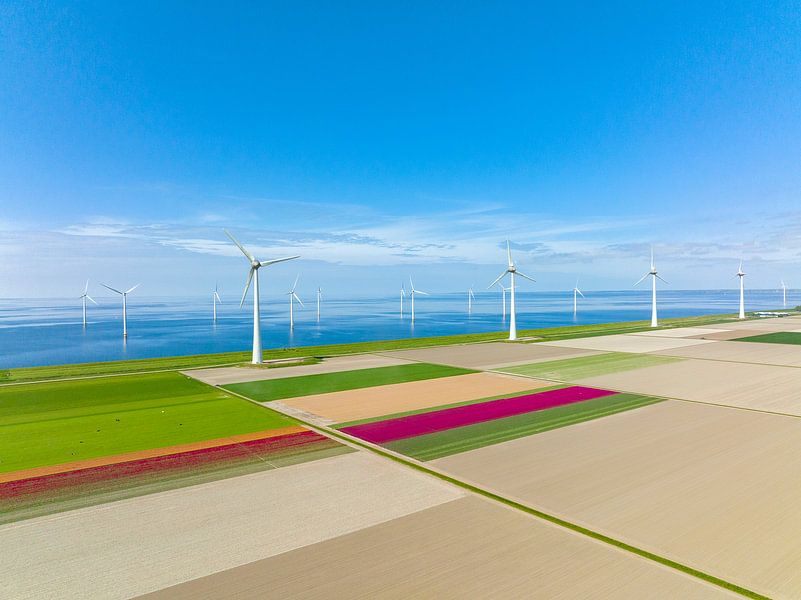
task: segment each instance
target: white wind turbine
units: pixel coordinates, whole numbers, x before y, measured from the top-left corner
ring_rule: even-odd
[[[86,300],[88,299],[97,306],[97,302],[92,299],[88,294],[88,286],[89,280],[87,280],[85,286],[84,293],[79,297],[82,299],[83,325],[84,329],[87,325],[86,308]]]
[[[213,307],[213,320],[216,324],[217,320],[217,303],[223,304],[218,292],[218,285],[216,284],[212,295]]]
[[[252,364],[260,364],[263,362],[261,342],[260,325],[259,277],[258,276],[258,271],[261,267],[298,258],[298,255],[263,261],[259,261],[238,242],[229,231],[225,230],[226,235],[233,241],[249,261],[250,267],[246,284],[240,304],[240,309],[243,304],[252,280],[254,285],[253,320],[253,337],[252,360]]]
[[[122,305],[123,311],[123,337],[127,339],[127,295],[136,289],[141,284],[137,284],[125,291],[121,291],[101,283],[101,285],[112,291],[121,295],[123,303]]]
[[[419,294],[424,295],[430,295],[423,291],[415,289],[411,277],[410,278],[410,285],[411,307],[411,317],[412,323],[415,319],[415,296]]]
[[[739,319],[745,319],[744,300],[744,278],[746,274],[742,268],[742,258],[741,260],[736,275],[739,279],[740,292],[739,311]]]
[[[475,296],[473,290],[473,286],[471,286],[468,291],[468,315],[472,315],[472,304],[475,299]]]
[[[516,319],[515,276],[518,275],[535,283],[534,279],[518,271],[513,261],[511,253],[509,240],[507,240],[507,252],[508,264],[506,270],[487,287],[490,288],[501,281],[502,278],[508,273],[510,276],[510,287],[508,288],[510,292],[510,329],[509,340],[517,340]]]
[[[502,290],[502,320],[506,320],[506,293],[510,289],[505,287],[500,283],[497,283],[498,287]]]
[[[316,311],[317,322],[321,321],[320,320],[320,309],[322,294],[321,288],[322,287],[318,286],[317,295],[317,313]]]
[[[294,328],[294,301],[297,300],[300,304],[302,308],[304,306],[302,302],[295,292],[299,277],[298,274],[294,283],[291,289],[285,294],[289,296],[290,304],[290,328]]]
[[[400,290],[400,314],[401,318],[403,317],[404,303],[404,299],[406,295],[404,284],[402,282],[402,286]]]
[[[666,283],[667,283],[663,278],[659,276],[655,267],[654,258],[653,247],[651,247],[651,256],[650,271],[645,274],[642,278],[635,283],[635,286],[644,281],[647,277],[651,276],[652,280],[652,304],[651,327],[658,327],[656,291],[656,278]]]
[[[786,308],[787,304],[787,287],[784,281],[782,279],[781,281],[781,285],[783,293],[783,307]]]
[[[583,298],[585,297],[581,291],[578,287],[578,279],[573,289],[573,311],[574,317],[577,313],[577,297],[579,294]]]

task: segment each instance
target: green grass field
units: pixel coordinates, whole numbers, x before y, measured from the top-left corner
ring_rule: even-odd
[[[419,460],[431,460],[575,424],[642,407],[662,401],[656,398],[632,394],[617,394],[558,407],[456,428],[445,431],[390,442],[384,447]]]
[[[591,377],[675,362],[681,360],[680,358],[624,353],[604,353],[597,355],[543,362],[504,368],[498,370],[506,373],[536,377],[544,379],[570,382]]]
[[[732,341],[754,342],[761,343],[790,344],[793,345],[801,345],[801,333],[791,332],[774,332],[776,333],[771,333],[738,338]]]
[[[475,371],[453,367],[421,363],[411,363],[402,365],[312,375],[234,384],[223,386],[227,389],[257,401],[262,402],[309,395],[431,379],[472,373]]]
[[[176,373],[151,374],[0,387],[0,473],[159,447],[174,445],[294,425],[288,418]]]

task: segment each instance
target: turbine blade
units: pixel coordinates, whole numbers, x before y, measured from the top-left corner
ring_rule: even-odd
[[[577,288],[576,289],[577,293],[583,298],[585,297],[583,293]]]
[[[240,304],[240,308],[242,307],[248,291],[251,284],[252,278],[255,270],[252,266],[249,271],[245,287]]]
[[[87,278],[86,282],[85,287],[83,294],[86,295],[88,291],[88,285],[89,281]]]
[[[654,254],[653,245],[651,245],[651,270],[654,270],[655,265],[654,264]]]
[[[413,283],[411,276],[410,277],[410,287],[412,292],[414,292],[415,291]]]
[[[293,292],[292,295],[293,296],[295,300],[297,300],[301,307],[304,307],[304,305],[300,298]]]
[[[235,244],[241,251],[249,261],[253,262],[255,259],[252,254],[250,254],[232,234],[226,229],[223,230],[226,234]]]
[[[513,266],[513,262],[510,247],[510,243],[508,239],[507,240],[507,250],[508,262],[508,266]]]
[[[133,291],[141,285],[142,284],[136,284],[136,285],[126,291],[125,294],[131,293]]]
[[[104,287],[105,287],[110,290],[121,295],[124,293],[120,291],[105,284],[100,283]]]
[[[638,285],[647,278],[650,274],[650,273],[651,272],[647,273],[634,284],[634,286],[636,286]]]
[[[501,275],[496,278],[488,287],[488,289],[492,287],[496,284],[499,283],[502,278],[506,275],[508,271],[504,271]]]
[[[667,284],[669,283],[661,277],[657,274],[653,275],[664,283]]]
[[[285,257],[264,261],[259,261],[259,266],[267,266],[278,263],[295,259],[300,258],[300,255],[296,255],[292,256]]]
[[[215,289],[214,294],[214,296],[219,303],[222,304],[222,301],[219,295]]]
[[[414,293],[428,296],[429,294],[426,292],[419,290],[414,290]]]
[[[294,294],[299,278],[299,273],[296,277],[296,278],[291,289],[292,293]]]
[[[517,270],[515,274],[529,280],[533,282],[536,282],[536,280],[531,277],[524,274]]]
[[[97,302],[87,294],[88,295],[85,295],[86,298],[96,305],[97,305]]]

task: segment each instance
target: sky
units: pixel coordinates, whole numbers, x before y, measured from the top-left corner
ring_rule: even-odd
[[[86,279],[120,288],[142,282],[142,295],[203,295],[218,282],[225,293],[240,294],[248,266],[222,230],[228,228],[261,259],[300,253],[302,259],[270,268],[262,282],[270,294],[285,290],[300,273],[299,290],[322,288],[340,296],[391,295],[411,276],[422,290],[442,292],[486,287],[504,268],[507,237],[520,270],[536,279],[530,290],[589,289],[628,289],[647,269],[652,244],[660,273],[676,290],[734,287],[741,257],[750,287],[801,286],[801,6],[796,2],[560,2],[40,2],[7,0],[0,5],[0,297],[71,297],[81,292]]]

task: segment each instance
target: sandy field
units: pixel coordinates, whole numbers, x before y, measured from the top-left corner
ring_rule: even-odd
[[[637,332],[632,335],[641,335],[658,337],[679,338],[687,338],[727,332],[727,329],[715,328],[687,327],[679,328]]]
[[[166,600],[286,598],[579,598],[640,599],[653,597],[695,599],[736,597],[701,581],[499,505],[474,497],[467,497],[335,539],[200,579],[148,596],[148,600]]]
[[[657,352],[669,349],[683,347],[713,343],[707,340],[648,336],[633,334],[617,334],[615,335],[602,336],[547,342],[542,342],[541,345],[564,348],[574,348],[601,351],[641,353],[650,352]]]
[[[362,451],[292,466],[0,526],[0,546],[3,550],[0,572],[4,596],[11,598],[128,598],[312,544],[463,497],[463,493],[451,485]]]
[[[326,358],[323,362],[312,365],[301,365],[289,367],[271,368],[223,367],[182,371],[186,375],[210,385],[222,385],[309,375],[399,365],[409,361],[369,354],[356,355]]]
[[[801,416],[801,369],[778,366],[693,359],[686,359],[679,362],[575,380],[582,385],[671,398],[684,399],[736,407]]]
[[[457,345],[380,353],[384,356],[465,368],[488,369],[505,366],[589,355],[594,352],[569,348],[559,348],[538,343],[516,343],[492,342],[488,343]]]
[[[665,402],[433,461],[433,465],[544,510],[705,571],[773,598],[801,598],[801,475],[801,419],[680,402]]]
[[[778,331],[792,331],[790,330],[801,328],[801,317],[784,317],[782,318],[770,318],[749,320],[744,322],[731,324],[727,323],[726,328],[749,330],[753,329],[758,330],[764,330],[773,332]]]
[[[797,367],[801,366],[801,345],[748,342],[721,341],[714,344],[666,350],[659,354],[678,357],[701,358],[710,360],[727,361]]]
[[[759,335],[773,332],[769,330],[748,330],[744,332],[742,329],[731,329],[733,330],[718,332],[720,333],[702,334],[694,337],[698,339],[703,339],[723,341],[731,340],[750,335]]]
[[[524,377],[487,373],[468,374],[429,380],[404,383],[285,399],[280,404],[327,420],[334,423],[338,423],[461,402],[526,391],[554,385],[550,382]],[[271,401],[267,406],[276,406]]]

